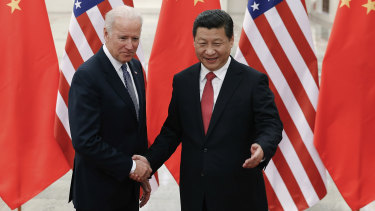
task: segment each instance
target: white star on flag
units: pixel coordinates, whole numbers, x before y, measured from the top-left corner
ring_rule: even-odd
[[[259,6],[258,8],[259,4],[258,4],[254,1],[254,4],[250,6],[253,8],[253,11],[258,10],[259,10]]]
[[[81,3],[83,2],[80,2],[77,0],[75,4],[76,8],[74,9],[81,8]]]

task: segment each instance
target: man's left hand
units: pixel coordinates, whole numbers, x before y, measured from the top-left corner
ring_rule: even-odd
[[[251,157],[249,159],[245,160],[244,165],[243,163],[243,168],[253,168],[259,165],[259,164],[262,160],[264,156],[264,153],[260,145],[256,143],[255,143],[251,145],[251,150],[250,148],[251,153]]]
[[[150,184],[148,180],[144,180],[146,181],[141,182],[141,186],[143,191],[142,195],[140,199],[140,207],[143,207],[148,201],[150,197],[151,192],[151,188]]]

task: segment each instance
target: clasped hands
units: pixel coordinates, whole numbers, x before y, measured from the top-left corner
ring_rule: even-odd
[[[129,175],[130,178],[136,181],[141,183],[141,186],[143,191],[142,195],[140,199],[140,207],[143,207],[148,201],[150,197],[151,192],[151,188],[150,184],[148,180],[152,172],[152,170],[149,163],[145,157],[139,155],[135,155],[131,158],[135,161],[136,165],[136,168],[134,172]]]
[[[147,180],[150,176],[152,172],[152,170],[148,161],[146,158],[140,155],[133,155],[132,159],[134,160],[136,164],[136,168],[134,172],[129,175],[130,178],[134,180],[139,182],[143,182]]]

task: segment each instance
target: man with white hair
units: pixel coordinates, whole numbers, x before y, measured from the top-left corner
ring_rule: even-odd
[[[134,154],[143,154],[147,148],[147,141],[145,104],[145,88],[143,72],[140,62],[133,58],[139,45],[142,23],[142,19],[139,13],[132,7],[122,6],[113,9],[106,14],[104,33],[105,43],[99,51],[79,67],[73,77],[69,94],[69,120],[73,146],[76,151],[69,201],[73,200],[74,207],[79,211],[135,211],[148,202],[151,189],[147,180],[152,170],[146,165],[140,161],[133,161],[131,157]],[[130,178],[129,174],[135,174],[145,182],[139,183]],[[143,189],[143,195],[139,201],[140,183]]]

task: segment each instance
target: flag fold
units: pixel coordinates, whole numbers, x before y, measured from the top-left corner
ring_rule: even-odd
[[[327,49],[323,60],[321,82],[321,89],[318,105],[314,141],[318,151],[326,167],[342,196],[352,209],[356,210],[375,200],[375,154],[373,150],[375,146],[375,111],[375,62],[374,58],[375,52],[375,1],[369,0],[359,1],[342,1],[338,8],[328,43]]]
[[[2,2],[0,9],[0,23],[3,32],[0,36],[0,48],[2,52],[0,67],[0,96],[1,100],[0,107],[0,196],[11,209],[15,209],[39,193],[68,171],[69,167],[59,146],[54,136],[54,117],[58,83],[58,63],[47,13],[44,1],[40,0],[31,1],[9,0],[8,3]]]

